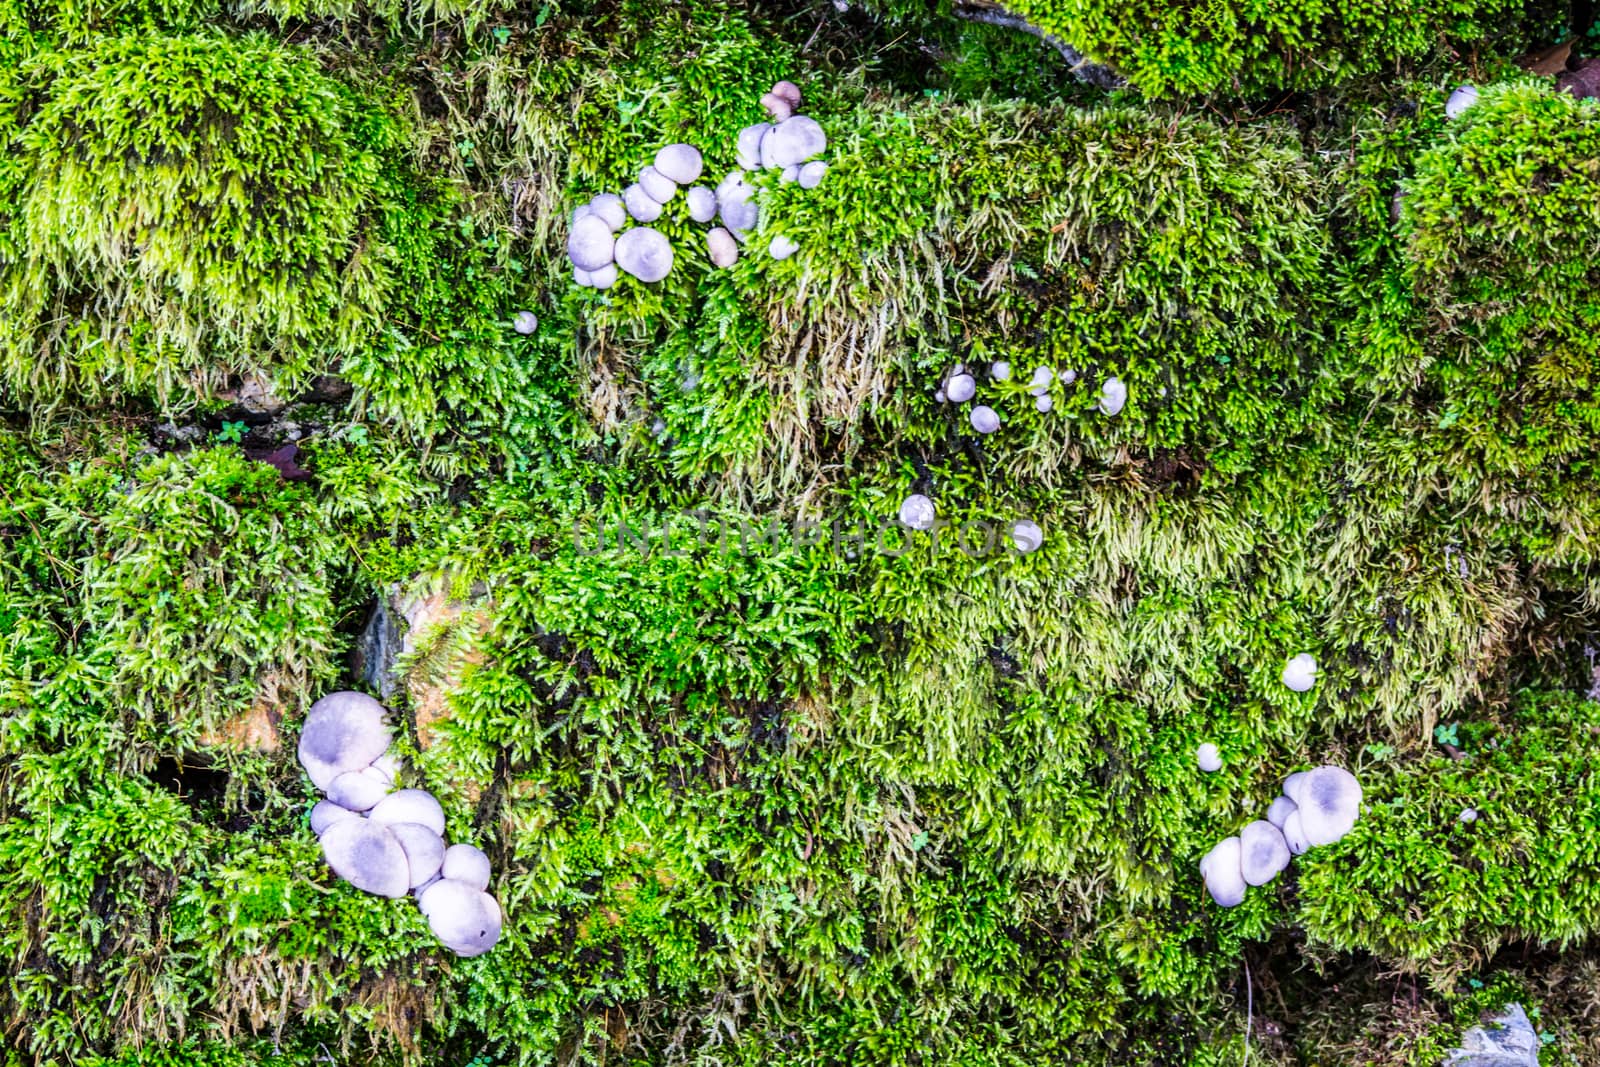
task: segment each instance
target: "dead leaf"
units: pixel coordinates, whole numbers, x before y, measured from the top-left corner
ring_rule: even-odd
[[[1582,61],[1571,71],[1561,74],[1557,79],[1557,89],[1570,93],[1579,99],[1592,99],[1600,97],[1600,58],[1591,58]]]
[[[298,465],[296,461],[298,456],[298,444],[291,442],[275,450],[267,450],[245,449],[246,458],[273,466],[286,481],[307,480],[312,474]]]
[[[1543,50],[1525,55],[1517,60],[1518,65],[1533,73],[1545,76],[1552,76],[1560,74],[1565,70],[1575,42],[1571,40],[1563,43],[1551,46]]]

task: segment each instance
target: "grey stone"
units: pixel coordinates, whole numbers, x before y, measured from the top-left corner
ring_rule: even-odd
[[[1461,1047],[1451,1052],[1443,1062],[1448,1067],[1538,1067],[1540,1040],[1521,1004],[1511,1003],[1485,1026],[1473,1027],[1463,1034]]]

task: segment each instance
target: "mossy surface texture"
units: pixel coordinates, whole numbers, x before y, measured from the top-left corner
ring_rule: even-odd
[[[1305,5],[1018,3],[1013,12],[1120,73],[1124,89],[1089,89],[1036,36],[959,20],[951,9],[640,1],[533,4],[0,0],[0,1062],[10,1065],[972,1065],[1259,1064],[1433,1064],[1480,1013],[1517,999],[1535,1016],[1548,1064],[1600,1064],[1600,295],[1600,109],[1511,64],[1580,12],[1460,0]],[[456,960],[410,904],[361,894],[328,872],[306,819],[317,794],[293,754],[311,700],[364,682],[352,654],[377,602],[449,604],[413,630],[390,704],[414,782],[440,796],[452,837],[489,852],[506,933],[488,956]],[[829,137],[827,178],[813,191],[759,172],[762,225],[732,269],[715,269],[679,195],[658,224],[677,254],[664,282],[579,288],[564,254],[572,209],[629,183],[665,143],[699,145],[715,185],[776,79],[794,80]],[[1267,808],[1286,774],[1326,762],[1348,767],[1366,790],[1356,830],[1223,911],[1203,891],[1199,858]],[[973,368],[1001,429],[982,437],[934,393],[956,362]],[[911,492],[934,499],[942,536],[879,530]],[[1322,668],[1311,692],[1291,693],[1279,676],[1300,651]],[[1008,524],[1027,516],[1045,532],[1037,553],[1008,552]],[[1464,79],[1482,84],[1476,105],[1447,121],[1443,99]],[[1045,413],[1026,389],[1035,365],[1056,370]],[[1129,390],[1115,418],[1096,406],[1109,377]],[[1221,749],[1221,771],[1197,770],[1201,743]]]

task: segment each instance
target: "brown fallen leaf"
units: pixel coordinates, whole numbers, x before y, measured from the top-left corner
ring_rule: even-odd
[[[1558,75],[1565,70],[1574,44],[1573,39],[1563,43],[1551,46],[1542,50],[1522,56],[1517,61],[1518,65],[1533,73],[1546,76]]]
[[[1570,93],[1579,99],[1592,99],[1600,97],[1600,58],[1591,58],[1582,61],[1572,70],[1559,75],[1556,83],[1559,90]]]

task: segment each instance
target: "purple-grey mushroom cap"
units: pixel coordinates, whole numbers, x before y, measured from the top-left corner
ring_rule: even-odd
[[[1040,395],[1034,399],[1034,405],[1037,411],[1041,413],[1050,413],[1053,409],[1053,398],[1048,395]]]
[[[368,776],[364,770],[359,772],[348,772],[335,779],[328,788],[328,799],[336,804],[357,812],[366,812],[380,802],[389,793],[389,786],[379,782]]]
[[[1298,805],[1300,801],[1299,791],[1308,773],[1303,771],[1290,773],[1284,780],[1282,788],[1282,795],[1287,797]]]
[[[591,272],[574,267],[573,270],[573,279],[574,283],[581,287],[593,287],[593,276]]]
[[[638,184],[650,198],[662,204],[668,203],[677,192],[677,183],[660,172],[653,166],[647,166],[640,171]]]
[[[715,218],[717,211],[717,200],[714,191],[706,186],[694,186],[687,190],[686,197],[689,213],[692,220],[699,223],[707,223]]]
[[[694,146],[684,143],[674,143],[661,148],[654,157],[653,164],[658,172],[674,182],[683,185],[688,185],[698,180],[703,170],[703,156]]]
[[[1098,405],[1101,412],[1108,416],[1116,416],[1124,409],[1128,396],[1127,386],[1119,378],[1113,377],[1108,379],[1103,383]]]
[[[1034,521],[1025,519],[1016,521],[1011,528],[1011,534],[1013,545],[1020,554],[1030,554],[1042,546],[1044,536],[1042,528]]]
[[[373,808],[369,815],[370,821],[379,824],[418,823],[427,827],[442,836],[445,830],[445,816],[441,805],[430,793],[419,789],[403,789],[387,796]]]
[[[1201,861],[1199,866],[1207,890],[1218,905],[1225,908],[1235,907],[1243,901],[1247,888],[1241,869],[1242,853],[1241,843],[1239,837],[1229,837],[1218,843]]]
[[[353,691],[342,691],[327,695],[315,702],[307,715],[298,744],[299,760],[319,789],[326,790],[339,775],[363,769],[388,750],[392,734],[384,721],[385,709],[372,697]]]
[[[773,237],[769,245],[769,254],[773,259],[782,260],[789,258],[797,251],[799,246],[790,238],[785,235],[780,234]]]
[[[796,165],[792,165],[782,169],[779,180],[781,184],[788,184],[797,182],[800,174],[800,167]]]
[[[1265,885],[1289,865],[1291,854],[1283,835],[1277,827],[1264,820],[1256,820],[1246,825],[1241,831],[1239,836],[1241,851],[1241,873],[1245,882],[1252,886]]]
[[[825,133],[816,121],[806,116],[796,115],[776,125],[763,141],[764,164],[769,157],[771,166],[782,167],[804,163],[826,150],[827,142]]]
[[[615,237],[604,219],[592,214],[576,221],[572,227],[567,246],[569,258],[574,266],[582,270],[593,271],[612,261]]]
[[[344,820],[362,818],[359,814],[328,800],[321,800],[314,805],[310,813],[310,827],[314,835],[319,836],[335,823]]]
[[[1305,853],[1311,846],[1310,842],[1306,839],[1301,822],[1300,812],[1296,810],[1288,815],[1281,829],[1287,846],[1292,854],[1297,856]]]
[[[956,403],[964,403],[971,400],[975,394],[976,383],[972,375],[964,373],[959,373],[951,376],[945,384],[944,391],[949,401]]]
[[[622,194],[623,200],[629,215],[638,222],[649,223],[659,219],[663,211],[662,204],[651,197],[641,185],[636,183],[627,187]]]
[[[795,106],[783,96],[770,92],[763,95],[759,101],[776,122],[781,122],[791,117],[794,112]]]
[[[336,821],[320,837],[324,857],[335,872],[359,890],[394,899],[404,895],[410,887],[409,868],[404,850],[389,828],[366,819]]]
[[[725,228],[737,239],[742,240],[744,233],[755,228],[759,218],[758,205],[754,202],[755,188],[746,181],[742,171],[734,171],[725,177],[716,190],[720,216]]]
[[[589,285],[599,290],[605,290],[610,288],[618,281],[619,273],[617,264],[613,263],[589,273]]]
[[[621,197],[613,193],[605,193],[594,196],[589,203],[592,215],[601,219],[614,231],[621,229],[627,222],[626,208]]]
[[[659,281],[667,276],[673,264],[673,253],[667,238],[658,231],[648,227],[636,227],[625,232],[618,238],[616,246],[616,259],[618,267],[644,282],[651,283]]]
[[[934,527],[936,519],[936,510],[933,501],[924,494],[912,494],[903,501],[898,514],[900,522],[910,528],[926,531]]]
[[[397,823],[388,825],[390,830],[399,842],[406,856],[409,872],[408,888],[415,889],[439,875],[446,852],[442,837],[428,826],[415,823]]]
[[[1212,773],[1219,771],[1223,765],[1218,746],[1210,742],[1200,744],[1196,751],[1197,764],[1203,772]]]
[[[418,907],[427,918],[432,932],[452,952],[461,957],[474,957],[489,951],[499,938],[502,925],[501,911],[494,898],[466,883],[445,878],[429,887],[418,899]]]
[[[1359,815],[1362,790],[1356,778],[1344,768],[1333,766],[1322,766],[1311,771],[1299,785],[1298,813],[1306,840],[1313,846],[1333,844],[1351,831]]]
[[[458,843],[450,846],[443,857],[442,876],[468,884],[479,890],[487,890],[492,874],[490,859],[482,850],[470,844]]]
[[[1270,806],[1266,815],[1266,820],[1281,830],[1290,815],[1297,810],[1297,803],[1284,795],[1274,800]]]
[[[709,258],[714,265],[720,268],[731,267],[738,259],[738,245],[731,233],[723,227],[717,227],[708,232],[707,239]]]
[[[976,405],[970,410],[969,421],[975,431],[981,434],[991,434],[997,431],[1000,425],[999,415],[987,405]]]
[[[569,222],[574,224],[581,219],[594,213],[591,204],[584,204],[577,207],[574,211]]]
[[[1448,119],[1458,118],[1474,105],[1479,97],[1479,90],[1473,85],[1462,85],[1451,93],[1445,104],[1445,112]]]
[[[771,92],[787,101],[792,108],[798,108],[802,101],[801,91],[796,84],[788,80],[781,80],[773,85]]]
[[[736,157],[738,165],[745,170],[760,169],[762,154],[761,146],[769,131],[773,129],[772,124],[760,123],[742,129],[738,135],[736,145]]]
[[[803,165],[800,169],[798,177],[798,184],[805,189],[813,189],[819,186],[827,173],[828,167],[827,163],[819,160],[814,160]]]

